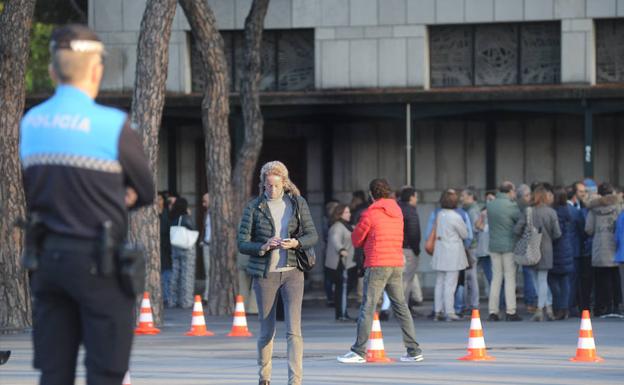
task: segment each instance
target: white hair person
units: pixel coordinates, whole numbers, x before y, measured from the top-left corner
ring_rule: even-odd
[[[272,175],[281,177],[284,185],[284,191],[291,194],[295,196],[299,196],[300,192],[296,185],[290,180],[288,170],[286,166],[282,162],[278,161],[270,161],[263,165],[260,171],[260,177],[259,190],[261,194],[264,190],[266,179],[269,175]]]

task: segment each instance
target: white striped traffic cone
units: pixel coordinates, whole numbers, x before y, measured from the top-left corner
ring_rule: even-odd
[[[600,362],[605,360],[597,355],[589,311],[590,310],[583,310],[577,347],[576,356],[570,359],[571,361],[578,362]]]
[[[473,309],[470,327],[468,345],[468,355],[467,355],[458,359],[460,360],[473,361],[490,361],[496,358],[487,355],[486,347],[483,334],[479,311],[478,309]]]
[[[366,362],[392,362],[392,358],[386,357],[385,352],[382,333],[378,313],[375,311],[373,321],[368,343],[366,357]]]
[[[149,292],[145,292],[142,300],[141,305],[139,320],[139,325],[135,330],[135,334],[140,335],[154,335],[160,333],[159,329],[154,327],[152,314],[149,296]]]
[[[243,296],[237,294],[236,299],[236,304],[234,316],[233,321],[233,325],[231,331],[227,336],[232,337],[248,337],[252,336],[248,329],[246,319]]]
[[[189,331],[184,334],[190,336],[212,336],[215,334],[207,329],[205,321],[201,299],[200,295],[195,295],[195,299],[192,316],[192,320],[191,327]]]

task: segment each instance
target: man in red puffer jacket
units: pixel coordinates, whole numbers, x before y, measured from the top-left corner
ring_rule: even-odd
[[[366,362],[366,347],[369,337],[374,312],[385,288],[389,297],[395,315],[400,322],[407,354],[401,357],[401,361],[423,361],[422,351],[416,341],[413,321],[404,296],[402,277],[404,263],[403,254],[403,214],[395,199],[391,199],[392,190],[386,179],[374,179],[370,184],[370,193],[374,202],[362,215],[352,234],[352,241],[355,247],[364,247],[365,260],[364,265],[365,269],[363,293],[363,297],[357,324],[357,338],[355,343],[347,354],[337,357],[338,361],[344,363],[361,363]]]

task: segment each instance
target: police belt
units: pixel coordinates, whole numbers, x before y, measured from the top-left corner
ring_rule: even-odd
[[[57,251],[72,252],[88,254],[99,252],[100,248],[100,243],[98,239],[90,239],[52,233],[47,233],[43,242],[43,250],[48,251]]]

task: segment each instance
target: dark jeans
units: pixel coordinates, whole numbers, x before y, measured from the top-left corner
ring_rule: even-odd
[[[571,288],[572,295],[575,296],[575,305],[581,313],[584,310],[590,310],[593,284],[593,269],[591,263],[591,256],[585,256],[583,257],[575,258],[575,271],[573,281],[574,282]]]
[[[595,291],[595,299],[594,314],[595,316],[612,313],[618,310],[619,305],[621,302],[621,292],[619,267],[594,267]]]
[[[491,284],[492,276],[492,272],[491,259],[489,255],[488,256],[484,256],[480,257],[477,258],[477,267],[481,267],[487,280],[489,285]]]
[[[332,278],[332,272],[333,270],[326,267],[324,269],[324,289],[326,297],[326,300],[329,304],[329,302],[333,301],[334,297],[334,281]]]
[[[133,336],[133,319],[134,297],[129,297],[121,290],[116,276],[106,277],[98,276],[96,272],[95,253],[80,253],[57,249],[44,251],[40,261],[39,269],[32,274],[33,316],[34,366],[41,370],[40,385],[61,385],[74,384],[77,359],[80,343],[84,344],[86,352],[87,384],[92,385],[117,385],[121,383],[124,375],[127,370]]]
[[[419,346],[415,339],[415,333],[413,321],[411,314],[405,300],[402,282],[403,267],[370,267],[365,270],[363,289],[363,296],[357,323],[357,339],[351,350],[362,357],[366,357],[366,347],[371,329],[374,312],[385,288],[387,294],[390,300],[393,311],[401,326],[403,341],[408,353],[413,354]]]
[[[529,305],[536,306],[537,302],[537,295],[536,288],[535,284],[533,280],[533,276],[531,273],[531,268],[533,267],[527,266],[522,266],[523,276],[523,283],[524,304]]]
[[[259,375],[260,380],[271,381],[273,344],[276,330],[276,312],[278,293],[280,293],[284,304],[286,327],[289,385],[299,385],[302,381],[303,341],[301,329],[301,312],[304,287],[304,273],[296,268],[285,272],[274,272],[268,273],[266,278],[254,277],[253,288],[256,295],[260,325],[260,331],[257,344],[258,355]]]
[[[335,288],[334,292],[335,314],[335,318],[337,319],[348,316],[347,311],[348,303],[347,299],[348,295],[357,285],[357,268],[355,267],[346,270],[346,278],[344,277],[345,273],[344,266],[341,261],[338,265],[336,270],[327,268],[326,269]],[[343,288],[346,283],[346,293]]]
[[[568,309],[569,299],[570,290],[569,289],[570,277],[571,273],[561,274],[549,272],[548,277],[548,283],[552,293],[553,301],[553,310],[564,310]]]

